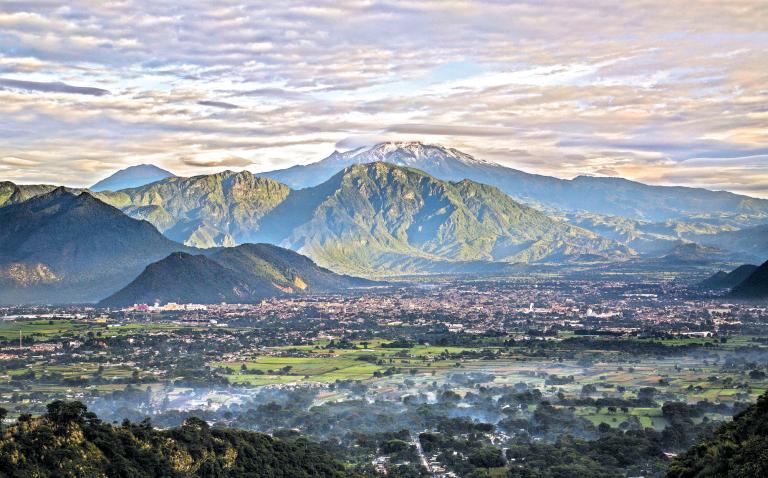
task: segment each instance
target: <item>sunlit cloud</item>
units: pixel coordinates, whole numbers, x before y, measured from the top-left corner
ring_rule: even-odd
[[[362,2],[354,0],[303,2],[259,2],[199,1],[181,6],[165,2],[30,2],[4,1],[0,30],[0,179],[28,182],[54,182],[81,187],[129,164],[153,163],[181,174],[197,174],[225,168],[261,171],[319,160],[334,151],[382,140],[420,140],[454,147],[479,157],[532,172],[568,177],[584,174],[619,175],[656,184],[679,184],[729,190],[768,197],[766,155],[768,122],[768,11],[761,2],[593,1],[502,2],[488,1]]]

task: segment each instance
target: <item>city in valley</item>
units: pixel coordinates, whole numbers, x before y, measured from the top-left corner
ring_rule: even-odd
[[[510,277],[408,278],[339,293],[273,298],[252,304],[136,304],[120,308],[26,306],[0,308],[2,344],[0,351],[0,403],[13,418],[44,413],[48,402],[79,400],[104,421],[149,420],[158,428],[180,427],[189,417],[199,417],[211,425],[263,432],[289,440],[301,436],[319,443],[359,474],[398,476],[516,476],[532,464],[551,473],[564,466],[612,476],[661,476],[673,458],[756,400],[768,387],[768,305],[729,301],[721,293],[700,286],[701,273],[662,274],[534,271]]]

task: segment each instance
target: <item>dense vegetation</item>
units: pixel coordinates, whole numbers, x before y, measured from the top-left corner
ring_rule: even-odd
[[[749,478],[768,475],[768,392],[759,398],[756,403],[734,417],[733,421],[723,425],[716,431],[713,437],[694,446],[684,454],[678,457],[670,466],[667,478],[707,478],[712,477]]]
[[[414,271],[444,271],[451,267],[450,263],[476,261],[528,262],[574,258],[586,255],[618,256],[627,251],[622,246],[582,229],[552,219],[540,212],[515,201],[497,188],[466,180],[455,182],[442,181],[420,171],[379,162],[352,166],[318,186],[291,192],[287,199],[265,217],[261,227],[265,236],[258,239],[268,242],[286,244],[335,269],[359,273],[375,271],[409,270]]]
[[[126,421],[119,427],[102,422],[81,403],[56,401],[49,404],[47,413],[40,418],[20,417],[16,424],[2,431],[0,442],[0,476],[15,477],[123,477],[127,478],[160,477],[340,477],[348,476],[343,467],[318,446],[301,438],[286,442],[263,434],[231,429],[210,428],[206,422],[196,418],[188,418],[181,427],[167,430],[156,430],[147,420],[137,424]]]
[[[100,199],[121,209],[129,215],[150,221],[167,236],[174,240],[198,247],[230,246],[236,243],[254,242],[259,230],[261,218],[285,199],[290,190],[287,186],[269,179],[257,177],[247,171],[238,172],[225,171],[215,174],[190,177],[173,177],[143,186],[113,193],[107,192],[97,195]]]

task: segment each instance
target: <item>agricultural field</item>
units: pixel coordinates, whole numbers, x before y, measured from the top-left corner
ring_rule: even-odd
[[[91,330],[96,329],[94,324],[86,323],[81,321],[63,320],[17,320],[13,321],[0,321],[0,340],[18,341],[21,332],[22,338],[31,339],[38,341],[44,341],[49,339],[69,336],[74,337]]]
[[[381,342],[369,342],[364,345],[356,343],[352,349],[328,349],[326,343],[297,347],[280,347],[265,349],[245,360],[211,363],[213,367],[226,368],[229,383],[255,386],[294,383],[330,383],[340,380],[361,380],[369,382],[374,389],[391,390],[407,379],[414,384],[414,388],[434,382],[444,383],[450,376],[458,374],[482,374],[484,381],[474,382],[471,387],[454,386],[453,390],[459,393],[471,393],[478,387],[512,386],[522,383],[550,394],[577,397],[634,399],[641,388],[654,388],[667,399],[695,403],[706,400],[715,404],[754,400],[768,388],[768,379],[750,379],[741,371],[725,371],[720,365],[692,356],[667,358],[661,357],[645,357],[641,360],[607,354],[609,360],[594,362],[586,366],[577,360],[530,359],[517,356],[515,347],[444,347],[417,345],[407,348],[388,348]],[[576,415],[587,419],[596,425],[603,423],[615,427],[633,417],[643,426],[661,430],[669,424],[662,416],[660,408],[636,407],[625,410],[574,406]],[[478,352],[497,358],[453,358],[458,355]],[[567,377],[567,383],[551,384],[547,377]],[[732,348],[725,345],[720,351],[725,357]],[[414,390],[407,388],[399,396],[405,396]],[[397,370],[393,375],[386,372],[393,369]]]

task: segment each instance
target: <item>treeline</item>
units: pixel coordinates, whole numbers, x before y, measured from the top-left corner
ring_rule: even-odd
[[[555,353],[592,351],[596,350],[621,352],[639,355],[656,355],[660,356],[677,355],[707,350],[716,346],[715,339],[711,338],[696,342],[677,344],[666,344],[658,340],[666,336],[643,340],[632,337],[620,337],[608,332],[586,335],[578,335],[560,340],[542,340],[534,337],[557,337],[557,331],[551,329],[546,333],[529,329],[526,333],[532,338],[510,338],[505,334],[491,331],[484,334],[442,333],[421,334],[414,342],[420,344],[426,343],[443,347],[465,347],[470,348],[493,347],[514,348],[516,353],[534,357],[548,357]],[[394,339],[400,344],[410,343],[408,338],[398,337]]]
[[[47,406],[47,413],[41,417],[21,416],[16,423],[2,430],[0,442],[0,476],[14,478],[31,477],[98,477],[141,478],[238,477],[261,478],[326,477],[343,478],[351,475],[320,446],[303,439],[281,440],[263,434],[233,429],[212,428],[205,421],[191,417],[180,427],[167,430],[156,430],[147,419],[137,424],[126,421],[119,427],[103,422],[80,402],[55,401]]]

